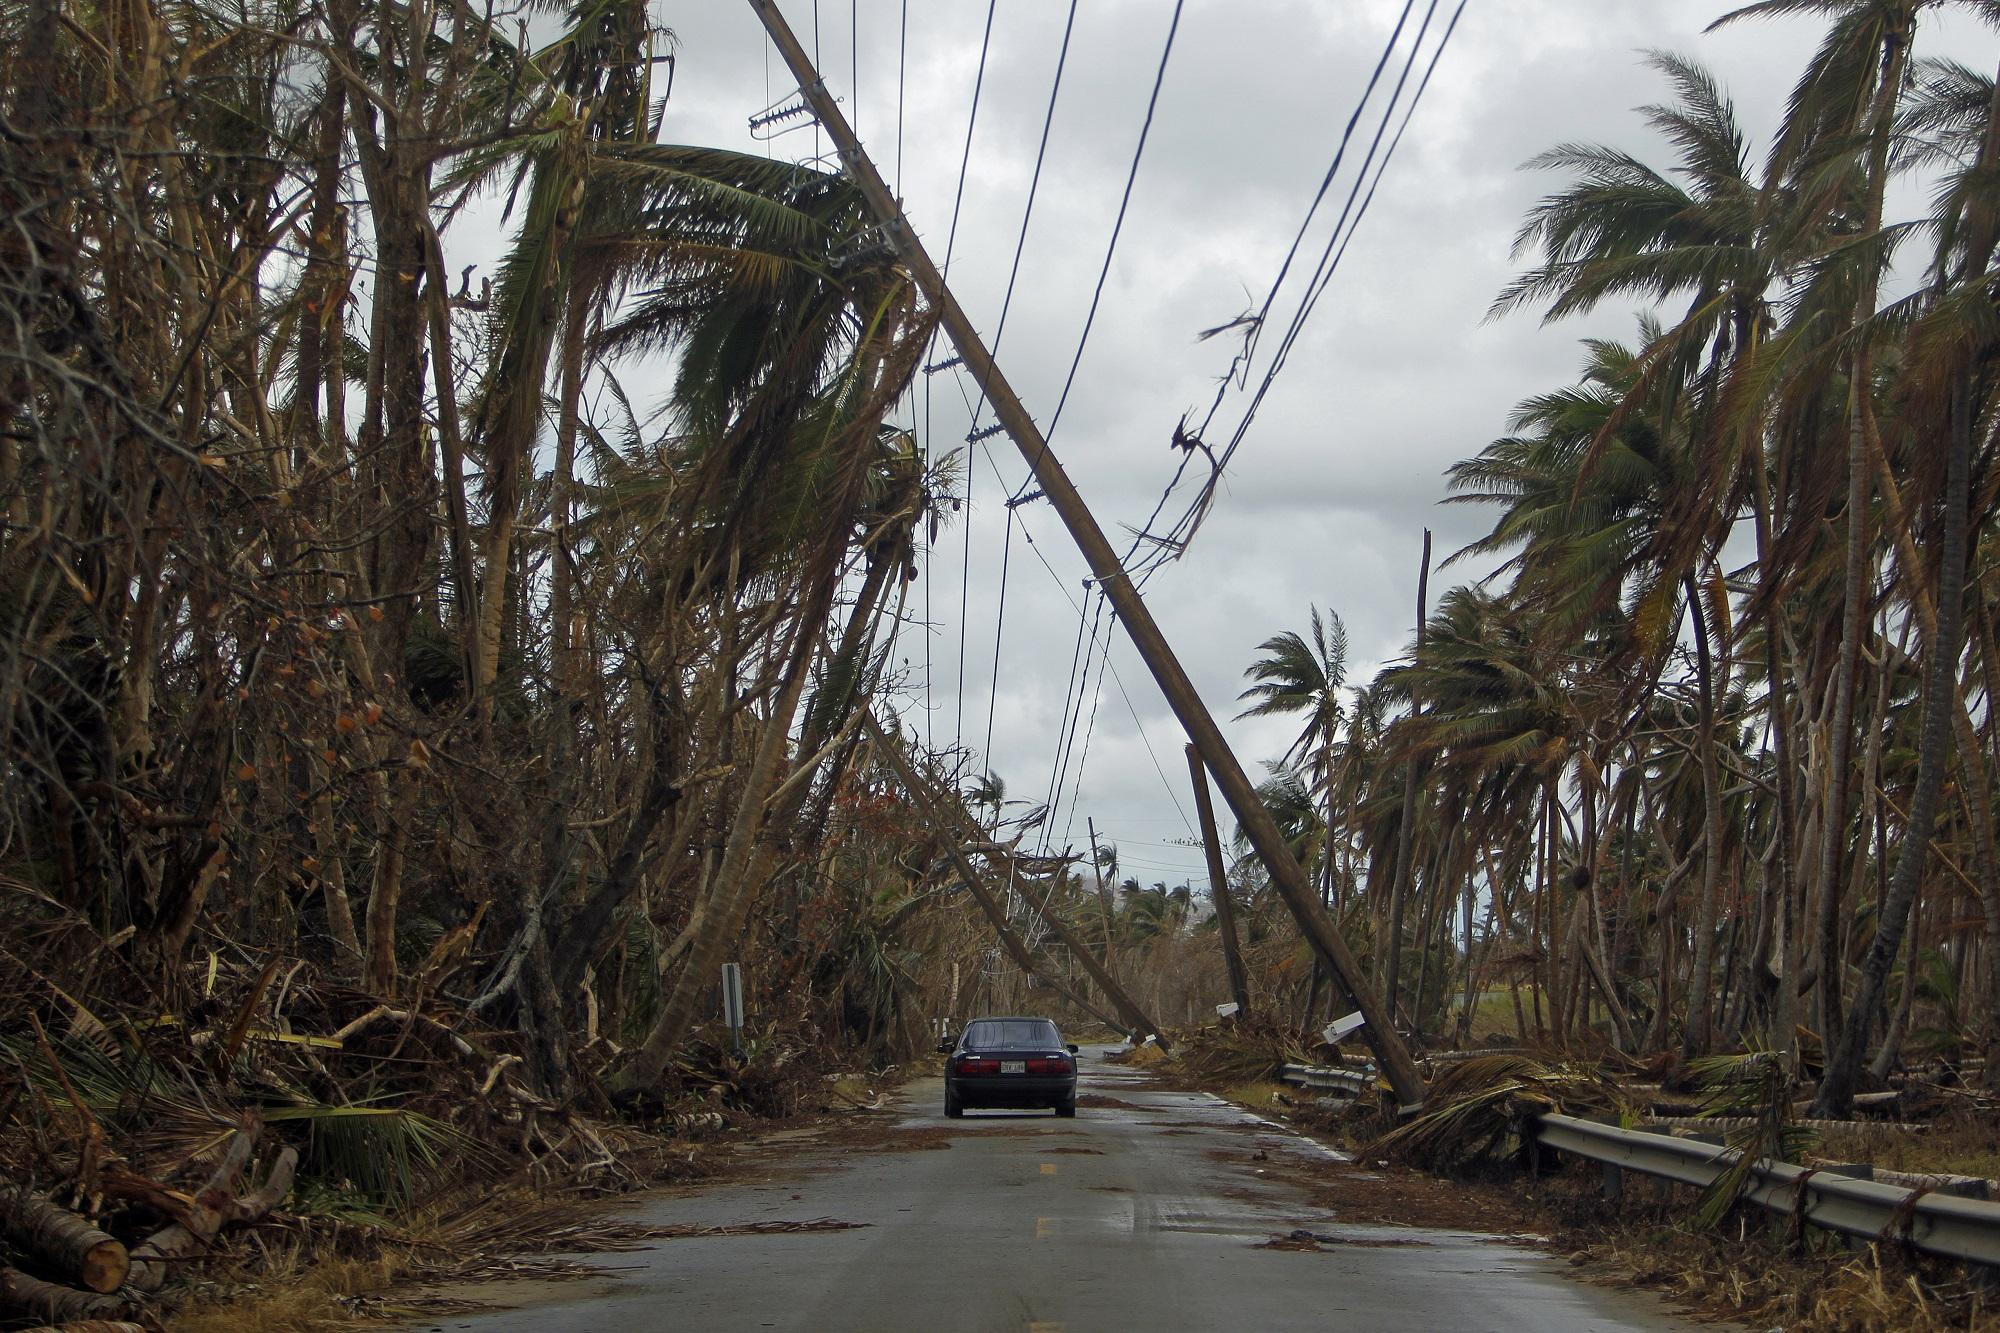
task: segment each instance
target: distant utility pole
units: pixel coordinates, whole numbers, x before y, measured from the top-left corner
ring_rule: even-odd
[[[940,317],[942,325],[1077,546],[1187,734],[1197,749],[1306,939],[1355,1000],[1383,1074],[1405,1106],[1422,1102],[1426,1089],[1407,1048],[1303,870],[1127,574],[1104,533],[901,212],[900,207],[773,0],[748,0],[838,151],[842,163],[876,215],[881,230]]]
[[[1399,1005],[1401,956],[1406,901],[1413,892],[1414,874],[1412,847],[1418,791],[1417,764],[1414,754],[1406,761],[1390,899],[1388,941],[1385,949],[1377,952],[1386,959],[1384,990],[1392,1008]],[[1415,655],[1421,656],[1427,619],[1427,592],[1432,550],[1432,532],[1427,527],[1423,532],[1422,555],[1416,603]],[[1422,701],[1419,691],[1411,689],[1410,718],[1421,717]]]

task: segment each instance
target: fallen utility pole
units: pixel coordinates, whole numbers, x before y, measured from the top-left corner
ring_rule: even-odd
[[[1132,1021],[1111,1018],[1052,975],[1037,967],[1029,950],[1009,925],[1005,913],[962,848],[960,829],[940,810],[927,782],[917,773],[898,736],[889,736],[869,709],[862,709],[862,720],[891,762],[909,796],[958,871],[1010,957],[1029,976],[1039,978],[1088,1012],[1117,1028]],[[1105,990],[1116,1007],[1122,991]],[[1140,1017],[1143,1025],[1135,1037],[1154,1029]]]
[[[1248,1020],[1251,1011],[1246,972],[1241,956],[1232,903],[1213,812],[1208,776],[1196,747],[1190,744],[1186,749],[1218,926],[1233,1000],[1237,1004],[1239,1020]]]
[[[1195,745],[1308,942],[1333,971],[1366,1020],[1364,1031],[1385,1077],[1403,1105],[1420,1104],[1426,1089],[1408,1050],[1280,832],[1122,566],[1112,546],[906,220],[897,202],[773,0],[749,0],[889,240],[939,317],[950,338],[1076,544],[1191,741]]]
[[[1098,958],[1061,915],[1052,909],[1047,899],[1031,886],[1025,876],[1016,874],[1010,880],[1035,911],[1051,926],[1062,943],[1081,963],[1102,992],[1134,1028],[1135,1039],[1151,1034],[1162,1049],[1167,1049],[1167,1041],[1157,1026],[1129,994],[1106,963]],[[1010,861],[1014,860],[1011,852],[1004,852]]]

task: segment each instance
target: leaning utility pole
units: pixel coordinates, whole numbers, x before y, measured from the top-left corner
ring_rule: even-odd
[[[885,235],[937,313],[948,335],[1074,541],[1193,744],[1198,750],[1305,937],[1355,999],[1382,1072],[1403,1105],[1421,1103],[1426,1089],[1408,1050],[1306,876],[1125,571],[1109,541],[902,214],[899,206],[773,0],[748,0],[799,85],[800,92],[837,149],[844,167],[864,196]]]
[[[1167,1038],[1161,1034],[1159,1027],[1136,1002],[1111,970],[1108,961],[1099,959],[1061,915],[1053,909],[1048,899],[1029,884],[1025,875],[1011,874],[1010,879],[1032,909],[1046,921],[1066,948],[1082,965],[1101,991],[1135,1029],[1135,1041],[1151,1034],[1163,1050],[1168,1048]],[[1107,959],[1110,951],[1108,936],[1106,946]]]
[[[1189,745],[1186,749],[1218,926],[1231,992],[1241,1020],[1248,1020],[1251,1011],[1246,972],[1242,958],[1228,883],[1212,807],[1208,776],[1196,747]]]
[[[861,714],[864,725],[877,740],[914,805],[939,838],[982,909],[1019,966],[1032,975],[1041,975],[1008,923],[1004,913],[985,885],[963,849],[963,825],[945,809],[907,754],[901,736],[890,736],[866,707]],[[1158,1035],[1158,1028],[1103,965],[1085,947],[1062,920],[1048,910],[1046,901],[1031,893],[1024,881],[1010,874],[1010,878],[1084,966],[1120,1016],[1119,1026],[1125,1026],[1136,1040],[1148,1034]],[[1049,976],[1049,982],[1083,1004],[1075,994]],[[1102,1017],[1102,1013],[1085,1003],[1085,1007]]]

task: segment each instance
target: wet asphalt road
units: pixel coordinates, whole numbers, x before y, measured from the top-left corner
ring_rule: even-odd
[[[1596,1330],[1693,1331],[1650,1298],[1573,1281],[1547,1256],[1484,1236],[1344,1223],[1306,1204],[1304,1190],[1285,1181],[1285,1158],[1326,1152],[1310,1141],[1209,1096],[1168,1091],[1086,1049],[1082,1092],[1129,1102],[1127,1107],[1083,1108],[1072,1122],[1040,1113],[970,1113],[959,1123],[943,1119],[940,1080],[913,1082],[902,1096],[903,1130],[949,1130],[949,1150],[816,1153],[807,1140],[770,1177],[646,1203],[636,1216],[647,1223],[707,1225],[830,1217],[868,1225],[845,1231],[679,1239],[640,1254],[599,1256],[619,1277],[558,1286],[553,1297],[505,1313],[426,1320],[412,1327],[484,1333],[642,1333],[649,1330],[942,1331],[1069,1333],[1104,1330]],[[1300,1227],[1337,1239],[1320,1252],[1263,1251],[1252,1246]]]

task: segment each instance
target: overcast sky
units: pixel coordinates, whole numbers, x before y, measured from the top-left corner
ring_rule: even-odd
[[[1526,209],[1558,181],[1517,167],[1563,139],[1603,140],[1666,161],[1631,109],[1665,94],[1642,54],[1657,47],[1700,57],[1725,79],[1759,152],[1821,27],[1808,17],[1701,32],[1725,7],[1716,0],[1472,0],[1365,221],[1230,469],[1218,505],[1190,552],[1147,585],[1152,609],[1213,712],[1227,720],[1259,641],[1306,625],[1309,603],[1333,608],[1351,632],[1350,681],[1363,682],[1409,638],[1422,529],[1435,528],[1440,559],[1490,520],[1467,506],[1440,506],[1444,469],[1501,433],[1511,404],[1572,377],[1579,336],[1628,333],[1630,311],[1543,328],[1532,314],[1485,322],[1491,300],[1516,269],[1509,248]],[[1184,412],[1204,410],[1234,346],[1196,333],[1234,318],[1267,290],[1402,8],[1401,0],[1188,0],[1107,292],[1054,446],[1113,539],[1146,519],[1177,461],[1169,440]],[[1045,426],[1080,334],[1173,7],[1172,0],[1081,0],[1020,277],[997,359]],[[898,82],[900,0],[783,0],[793,26],[819,64],[886,177],[898,179],[898,89],[903,113],[900,178],[908,216],[940,262],[946,247],[987,7],[978,0],[909,0],[906,76]],[[1002,0],[997,9],[950,279],[990,343],[995,332],[1068,9],[1064,0]],[[1046,503],[1019,507],[1010,563],[990,762],[1014,796],[1040,803],[1050,784],[1074,652],[1083,564]],[[1141,880],[1205,881],[1190,833],[1184,737],[1122,634],[1094,718],[1070,842],[1082,848],[1087,814]],[[910,601],[919,616],[929,593],[930,737],[985,743],[1005,519],[996,473],[1017,490],[1026,468],[1003,435],[973,448],[969,596],[959,599],[965,528],[946,531]],[[805,159],[826,147],[809,127],[760,145],[745,120],[794,91],[748,5],[734,0],[663,0],[658,15],[680,39],[664,138]],[[922,384],[909,413],[934,454],[965,446],[971,383],[948,371]],[[1990,69],[2000,45],[1970,23],[1929,20],[1921,46]],[[1273,719],[1224,725],[1252,775],[1284,749],[1296,725]],[[923,731],[924,636],[912,625],[898,643],[915,687],[903,715]],[[482,260],[498,237],[475,225],[454,240],[455,262]],[[1305,271],[1324,245],[1332,209],[1307,236]],[[666,379],[638,373],[626,385],[657,401]],[[958,650],[962,607],[967,628],[962,709]],[[1297,302],[1297,279],[1275,306],[1282,320]],[[1426,40],[1426,56],[1453,5],[1446,0]],[[1066,794],[1054,836],[1060,846],[1072,806]],[[1445,582],[1485,572],[1461,564]]]

